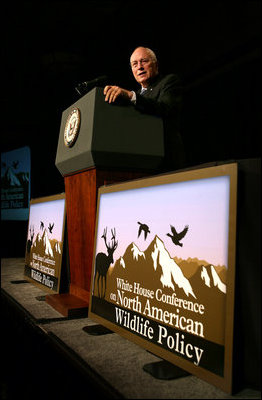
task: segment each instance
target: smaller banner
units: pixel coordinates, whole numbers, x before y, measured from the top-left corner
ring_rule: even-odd
[[[23,147],[18,149],[1,153],[1,220],[27,220],[29,212],[30,190],[30,186],[31,156],[29,147]]]
[[[31,200],[30,205],[30,209],[26,247],[24,276],[32,282],[41,286],[42,289],[52,293],[59,293],[64,238],[65,216],[66,212],[65,205],[65,193],[62,194]]]

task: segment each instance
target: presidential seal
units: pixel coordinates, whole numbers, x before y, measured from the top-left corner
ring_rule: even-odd
[[[64,142],[67,147],[72,147],[76,141],[79,133],[80,123],[81,118],[80,117],[80,110],[77,108],[73,108],[68,117],[66,123],[64,131]]]

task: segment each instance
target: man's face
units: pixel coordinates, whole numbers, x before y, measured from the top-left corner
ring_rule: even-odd
[[[130,61],[133,74],[136,81],[144,87],[148,86],[151,79],[155,77],[158,73],[158,71],[157,62],[153,60],[150,54],[147,49],[141,48],[139,48],[135,50],[131,56]]]

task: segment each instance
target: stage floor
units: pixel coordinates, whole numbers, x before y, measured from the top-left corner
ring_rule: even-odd
[[[9,388],[4,386],[11,383],[11,376],[6,376],[12,371],[12,363],[19,365],[26,365],[26,372],[22,368],[16,368],[17,373],[21,372],[21,380],[27,387],[27,395],[30,391],[28,387],[32,386],[32,397],[38,398],[51,392],[47,389],[56,387],[58,393],[66,392],[69,398],[71,391],[75,395],[85,391],[85,396],[91,389],[101,394],[111,398],[191,399],[195,398],[218,399],[261,399],[261,392],[252,389],[246,388],[232,396],[192,375],[170,380],[160,380],[153,377],[142,369],[145,364],[161,361],[157,357],[115,333],[97,336],[86,333],[83,328],[97,324],[88,318],[66,318],[45,302],[45,292],[31,283],[25,281],[24,274],[24,260],[20,258],[2,259],[1,266],[2,306],[3,320],[5,324],[5,339],[2,345],[6,357],[5,362],[10,365],[5,374],[7,382],[3,383],[3,391],[7,393]],[[27,373],[31,370],[38,371],[38,375],[33,381]],[[18,389],[21,395],[25,386],[22,386]],[[57,370],[66,367],[62,373]],[[55,369],[57,375],[51,376]],[[12,398],[7,396],[1,398]]]

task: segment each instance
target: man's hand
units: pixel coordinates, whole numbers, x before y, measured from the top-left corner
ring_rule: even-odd
[[[105,101],[107,101],[110,103],[115,102],[115,100],[119,97],[123,97],[123,98],[131,100],[133,92],[132,94],[132,92],[117,86],[106,85],[104,89]]]

